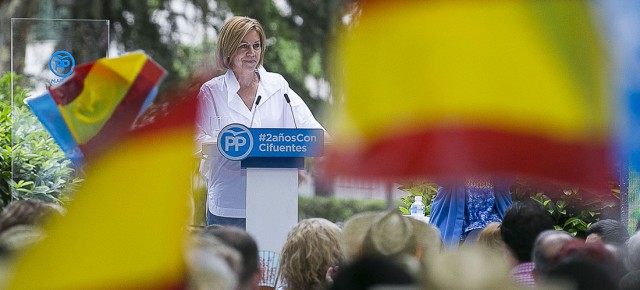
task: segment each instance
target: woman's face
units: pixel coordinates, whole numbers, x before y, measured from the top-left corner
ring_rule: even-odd
[[[260,36],[256,30],[250,30],[245,36],[241,42],[235,53],[231,59],[231,65],[230,65],[233,70],[248,70],[252,71],[256,69],[262,52],[262,44],[260,41]]]

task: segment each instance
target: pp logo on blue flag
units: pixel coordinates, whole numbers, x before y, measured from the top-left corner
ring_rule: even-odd
[[[246,158],[251,153],[253,146],[253,138],[251,133],[247,127],[241,124],[234,123],[226,126],[221,131],[218,136],[218,148],[222,155],[228,159],[237,161]]]

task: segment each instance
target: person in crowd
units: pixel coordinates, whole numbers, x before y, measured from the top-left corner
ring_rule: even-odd
[[[359,257],[362,251],[362,247],[364,239],[372,224],[375,222],[376,218],[380,213],[376,212],[362,212],[352,216],[345,221],[342,230],[342,237],[341,239],[346,261],[352,261]]]
[[[609,289],[614,290],[618,288],[618,282],[620,277],[616,271],[616,264],[615,257],[600,243],[587,243],[577,238],[565,243],[553,259],[554,263],[549,269],[546,276],[550,281],[556,281],[568,283],[576,290],[596,290]]]
[[[218,38],[216,54],[216,65],[226,72],[206,82],[201,87],[199,97],[199,108],[197,130],[197,140],[200,145],[207,139],[216,137],[216,132],[229,123],[239,123],[248,127],[309,128],[323,129],[299,95],[291,89],[286,81],[281,75],[267,71],[263,66],[266,49],[266,36],[262,25],[255,19],[239,16],[228,19],[221,29]],[[245,228],[246,172],[240,168],[240,162],[229,160],[221,156],[209,156],[201,162],[200,171],[207,181],[207,224],[231,225]],[[223,125],[210,121],[217,118],[225,120]]]
[[[623,246],[629,238],[629,234],[627,228],[620,222],[616,220],[610,219],[606,219],[595,222],[589,226],[586,232],[586,243],[598,242],[615,245],[616,246]]]
[[[241,254],[218,239],[211,235],[195,234],[191,234],[188,239],[184,258],[187,271],[188,283],[187,289],[202,290],[207,289],[234,290],[238,285],[238,278],[242,268],[242,259]]]
[[[489,178],[469,178],[462,182],[453,182],[440,186],[431,207],[430,223],[438,228],[446,246],[457,246],[462,242],[473,243],[482,229],[492,222],[501,222],[507,209],[512,203],[508,182],[498,181],[493,181]]]
[[[0,253],[5,254],[10,254],[29,246],[39,241],[45,237],[46,233],[42,227],[50,218],[61,217],[64,213],[64,209],[60,206],[33,199],[16,200],[9,203],[0,214]]]
[[[636,232],[627,240],[626,245],[626,252],[627,254],[625,260],[625,265],[628,271],[632,272],[635,271],[640,271],[640,232]]]
[[[9,203],[0,214],[0,232],[4,231],[14,226],[18,225],[41,226],[47,219],[57,215],[61,217],[64,213],[64,209],[59,206],[34,199],[27,199],[25,200],[16,200]]]
[[[511,275],[512,279],[521,285],[528,287],[535,287],[536,283],[533,276],[533,271],[534,265],[532,261],[532,251],[535,240],[540,233],[544,231],[553,229],[553,222],[546,212],[537,205],[528,203],[518,202],[508,208],[502,222],[500,230],[502,239],[516,260],[518,264],[512,268]]]
[[[284,281],[282,282],[283,286],[278,288],[284,290],[308,290],[323,289],[327,286],[325,281],[328,270],[342,263],[344,259],[344,253],[340,242],[341,236],[341,231],[339,227],[330,221],[322,218],[312,218],[302,220],[292,228],[283,247],[280,265],[280,274]]]
[[[388,257],[368,255],[357,258],[353,261],[343,266],[337,274],[330,288],[332,290],[363,290],[374,289],[371,287],[378,287],[378,289],[415,290],[419,289],[415,283],[413,277],[401,266]]]
[[[558,230],[545,230],[538,235],[534,243],[532,257],[534,268],[533,272],[535,280],[538,281],[543,277],[547,276],[550,268],[553,264],[553,259],[566,243],[576,238],[564,231]]]
[[[477,242],[480,245],[485,246],[490,249],[498,250],[504,247],[504,243],[500,235],[500,228],[501,222],[492,222],[485,227],[478,235]]]
[[[412,218],[408,218],[414,229],[416,240],[416,255],[420,262],[422,269],[427,269],[431,266],[432,258],[441,253],[444,249],[444,245],[440,236],[438,229],[434,226],[417,219]]]
[[[619,286],[619,290],[636,290],[640,289],[640,271],[632,271],[634,272],[630,272],[621,278],[618,285]]]
[[[439,290],[451,290],[455,289],[476,290],[485,290],[504,289],[515,290],[523,288],[509,278],[509,272],[510,266],[504,259],[483,247],[474,244],[443,252],[442,254],[434,257],[433,264],[438,266],[429,270],[426,274],[427,287],[422,289]]]
[[[241,269],[238,278],[238,285],[237,290],[252,290],[257,286],[260,279],[259,258],[257,242],[245,231],[237,227],[227,226],[212,225],[205,228],[203,232],[204,235],[210,235],[216,238],[226,245],[236,250],[241,255]]]
[[[636,231],[626,242],[626,254],[624,259],[624,263],[628,272],[620,281],[619,285],[621,290],[632,289],[640,289],[640,232]]]
[[[438,231],[433,227],[415,219],[409,217],[405,217],[394,211],[389,211],[379,215],[373,223],[364,238],[361,255],[368,255],[388,257],[405,268],[406,271],[410,273],[419,284],[424,285],[424,274],[432,264],[432,258],[438,255],[443,247]]]
[[[478,235],[478,237],[476,241],[476,245],[487,248],[490,252],[491,251],[497,255],[502,256],[507,263],[511,265],[515,265],[516,263],[503,241],[501,237],[500,230],[501,222],[492,222],[485,227]]]

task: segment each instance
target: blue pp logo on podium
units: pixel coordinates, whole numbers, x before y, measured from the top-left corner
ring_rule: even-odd
[[[218,148],[222,155],[228,159],[236,161],[242,160],[248,157],[303,157],[322,156],[324,144],[324,131],[321,129],[302,129],[280,128],[248,128],[241,124],[234,123],[226,126],[221,131],[218,136]]]
[[[249,156],[253,147],[253,136],[247,127],[241,124],[230,124],[222,129],[218,136],[218,148],[222,155],[228,159],[233,160],[241,160]]]

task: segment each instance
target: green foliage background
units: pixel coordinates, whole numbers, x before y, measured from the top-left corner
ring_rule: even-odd
[[[23,101],[29,94],[29,84],[28,80],[17,75],[14,76],[14,99],[12,111],[11,92],[11,73],[4,73],[0,78],[0,177],[0,207],[4,207],[12,200],[33,198],[49,202],[62,204],[70,200],[72,194],[83,181],[77,175],[71,163],[57,145]]]
[[[599,220],[610,211],[619,212],[620,192],[619,185],[615,182],[610,182],[610,193],[604,196],[586,193],[578,188],[572,188],[558,185],[552,186],[547,186],[543,189],[536,187],[536,183],[530,179],[520,178],[515,181],[510,190],[514,202],[535,202],[548,213],[555,224],[555,229],[566,231],[575,236],[584,237],[587,229],[592,223]],[[399,210],[405,214],[409,214],[409,208],[414,200],[414,196],[422,196],[426,207],[426,215],[430,214],[430,207],[437,193],[438,185],[434,183],[424,182],[403,184],[400,189],[408,193],[401,200]],[[618,219],[620,217],[607,217]]]

